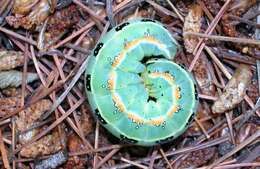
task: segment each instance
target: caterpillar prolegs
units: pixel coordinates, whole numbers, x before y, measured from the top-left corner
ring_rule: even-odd
[[[93,112],[102,125],[114,135],[124,141],[129,143],[147,146],[167,142],[175,138],[184,132],[196,111],[197,100],[196,87],[192,77],[187,71],[177,64],[172,61],[177,51],[178,46],[175,40],[163,25],[156,21],[148,19],[137,19],[123,23],[109,31],[104,37],[99,40],[92,53],[88,64],[86,70],[85,78],[87,97]]]

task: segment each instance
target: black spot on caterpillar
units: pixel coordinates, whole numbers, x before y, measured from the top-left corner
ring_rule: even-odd
[[[165,57],[162,55],[153,55],[155,56],[150,57],[152,56],[144,56],[140,62],[145,65],[147,66],[151,64],[154,64],[152,63],[147,63],[149,59],[150,61],[152,59],[157,60]]]
[[[87,74],[86,79],[86,87],[88,91],[91,91],[91,87],[90,83],[91,79],[91,75],[89,74]]]
[[[164,24],[163,27],[167,30],[168,29]]]
[[[116,27],[115,30],[118,31],[122,30],[124,27],[130,24],[129,22],[126,22]]]
[[[182,108],[179,104],[178,109],[176,113],[180,112],[182,109]]]
[[[188,123],[187,121],[186,126],[188,126],[193,122],[195,114],[195,112],[192,112],[192,114],[188,120]]]
[[[121,134],[120,137],[122,142],[133,144],[137,143],[139,141],[132,139],[131,139]]]
[[[99,42],[94,50],[94,56],[97,56],[100,50],[103,46],[104,44],[100,42],[100,44]]]
[[[170,137],[156,141],[157,144],[161,144],[169,142],[169,141],[174,139],[174,136],[170,136]]]
[[[186,68],[184,64],[179,64],[180,67],[186,70]]]
[[[195,99],[198,100],[199,99],[198,96],[197,87],[195,83],[194,85],[195,95]]]
[[[144,22],[156,22],[154,20],[146,18],[145,18],[140,21]]]
[[[151,100],[155,102],[157,102],[157,98],[153,97],[154,96],[149,96],[147,100],[148,103],[150,100]]]
[[[95,109],[95,114],[98,119],[103,125],[107,124],[107,123],[104,119],[99,112],[99,110],[97,109]]]

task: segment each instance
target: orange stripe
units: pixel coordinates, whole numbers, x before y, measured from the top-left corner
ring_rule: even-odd
[[[120,112],[125,112],[126,110],[126,109],[122,101],[121,102],[121,98],[115,94],[112,94],[112,100],[114,101],[115,105],[118,109]]]
[[[115,89],[115,73],[112,72],[110,75],[110,76],[107,82],[108,83],[108,87],[110,91],[111,90]]]
[[[181,96],[180,91],[180,87],[177,87],[175,90],[175,96],[177,100],[179,100]]]
[[[117,67],[119,65],[126,55],[126,54],[130,48],[131,49],[133,47],[138,45],[143,42],[149,42],[157,45],[162,48],[165,46],[159,42],[156,38],[150,36],[148,37],[143,37],[132,41],[126,44],[123,50],[114,61],[112,65],[113,68]]]
[[[165,121],[163,117],[162,116],[154,119],[149,120],[148,123],[155,126],[161,126],[159,125],[163,124],[164,120]]]
[[[142,118],[137,115],[133,114],[135,113],[128,112],[130,113],[127,113],[129,119],[134,120],[132,121],[136,123],[143,124],[145,121],[146,120]]]
[[[177,105],[175,105],[171,107],[170,111],[167,112],[167,116],[170,117],[172,117],[174,113],[178,111],[179,110],[179,106]]]
[[[160,77],[164,79],[170,83],[173,84],[174,82],[174,78],[170,73],[160,72],[155,72],[151,73],[151,76],[154,77]]]

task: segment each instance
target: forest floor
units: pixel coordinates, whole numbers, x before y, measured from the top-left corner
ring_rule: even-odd
[[[58,168],[62,169],[105,168],[119,169],[124,168],[151,168],[158,169],[163,168],[178,169],[183,168],[218,169],[241,168],[260,168],[260,127],[260,101],[259,97],[260,89],[260,5],[258,0],[193,0],[176,1],[164,0],[91,0],[86,1],[74,0],[8,0],[0,2],[0,134],[1,168]],[[88,57],[98,41],[109,29],[129,19],[139,17],[148,18],[162,22],[181,46],[174,61],[185,66],[194,76],[198,84],[199,106],[194,120],[189,126],[186,132],[176,139],[168,143],[151,147],[140,147],[123,143],[116,139],[99,124],[93,116],[85,94],[84,73]]]

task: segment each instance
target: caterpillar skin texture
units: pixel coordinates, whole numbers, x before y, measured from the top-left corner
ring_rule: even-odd
[[[124,142],[140,145],[147,146],[168,142],[183,133],[192,119],[196,110],[197,100],[196,87],[192,77],[187,71],[177,64],[172,61],[176,53],[178,47],[177,43],[163,25],[155,21],[148,19],[138,19],[123,23],[109,31],[97,44],[93,51],[86,70],[85,81],[87,96],[93,112],[102,125],[114,135],[119,138]]]

